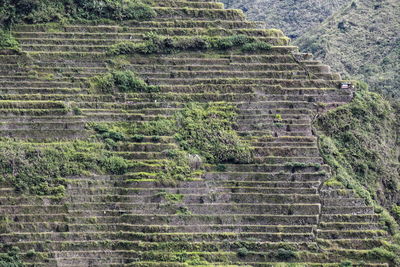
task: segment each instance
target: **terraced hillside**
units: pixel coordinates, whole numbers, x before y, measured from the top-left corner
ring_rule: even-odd
[[[255,29],[238,10],[224,10],[220,4],[210,1],[155,1],[156,17],[150,21],[129,21],[107,25],[66,25],[55,28],[51,25],[19,25],[13,28],[13,34],[20,43],[24,53],[3,52],[0,57],[1,135],[5,138],[3,144],[24,143],[37,149],[54,147],[80,140],[93,140],[93,125],[143,124],[171,118],[192,102],[221,106],[232,105],[237,111],[235,129],[244,143],[248,143],[254,158],[246,163],[228,162],[218,163],[202,162],[202,171],[186,179],[161,179],[162,173],[168,172],[168,150],[180,147],[174,135],[129,135],[106,147],[110,157],[123,157],[129,162],[126,172],[111,175],[87,172],[79,175],[61,177],[66,190],[64,194],[53,196],[28,195],[16,192],[12,182],[4,178],[0,190],[0,238],[3,255],[13,246],[20,248],[22,261],[28,266],[185,266],[192,265],[217,266],[340,266],[387,266],[396,264],[381,252],[389,233],[380,223],[380,216],[351,190],[323,184],[329,177],[329,168],[322,160],[311,122],[318,113],[350,101],[353,93],[351,89],[338,89],[341,79],[326,66],[289,44],[288,39],[278,30]],[[149,32],[169,37],[249,35],[272,45],[270,49],[248,53],[238,50],[190,49],[177,53],[139,54],[117,57],[107,54],[110,46],[123,40],[135,43],[143,42]],[[132,70],[148,84],[157,88],[158,92],[104,93],[92,89],[92,77],[111,72],[122,65],[123,70]],[[85,150],[78,152],[81,162],[90,158],[89,152]]]

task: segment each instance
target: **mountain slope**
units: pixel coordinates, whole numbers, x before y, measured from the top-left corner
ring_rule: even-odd
[[[312,52],[320,59],[331,66],[334,70],[344,74],[348,77],[366,81],[373,91],[380,92],[392,97],[400,98],[400,38],[399,34],[400,24],[400,8],[397,0],[384,0],[380,1],[368,0],[362,0],[338,12],[328,20],[299,38],[296,42],[303,50]]]
[[[276,27],[283,30],[289,37],[294,38],[294,43],[304,51],[312,52],[318,58],[332,67],[334,71],[341,73],[346,78],[358,79],[367,82],[372,90],[398,99],[400,95],[400,78],[399,74],[400,68],[400,41],[398,32],[400,28],[400,7],[397,0],[321,1],[293,1],[289,0],[281,1],[260,0],[256,1],[236,0],[226,0],[225,4],[230,8],[239,8],[245,11],[250,19],[263,21],[270,27]]]
[[[342,7],[351,2],[350,0],[341,0],[329,1],[325,0],[321,1],[317,0],[307,0],[303,1],[291,0],[278,1],[270,0],[225,0],[221,1],[226,5],[227,8],[235,8],[242,9],[251,20],[265,22],[267,27],[281,29],[285,34],[291,38],[296,38],[301,36],[308,31],[322,22]]]

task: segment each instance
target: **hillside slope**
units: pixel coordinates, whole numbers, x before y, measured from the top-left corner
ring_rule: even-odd
[[[275,27],[283,30],[289,37],[294,38],[293,42],[303,50],[313,53],[316,58],[321,60],[331,66],[333,70],[342,74],[346,78],[361,80],[369,84],[371,90],[398,99],[400,95],[400,79],[399,75],[400,49],[399,33],[400,25],[400,8],[397,0],[384,0],[380,1],[372,0],[344,1],[278,1],[260,0],[256,1],[236,0],[225,0],[227,7],[232,8],[239,8],[245,11],[250,19],[263,21],[270,27]]]
[[[30,13],[10,16],[20,21],[1,39],[6,48],[0,51],[0,266],[58,266],[62,267],[113,266],[295,266],[348,266],[385,267],[399,265],[399,248],[392,244],[397,227],[380,208],[363,198],[352,188],[330,182],[331,170],[323,158],[313,122],[320,114],[350,102],[354,95],[354,88],[340,88],[343,79],[309,54],[299,52],[279,30],[257,29],[237,10],[224,10],[221,4],[210,1],[154,1],[147,4],[137,1],[82,1],[45,1],[35,1],[34,18]],[[31,23],[33,18],[52,23]]]
[[[367,82],[372,90],[398,99],[400,96],[400,38],[399,34],[400,24],[400,9],[398,1],[394,0],[372,1],[374,0],[362,0],[338,12],[328,20],[305,34],[300,38],[296,42],[303,50],[313,52],[315,56],[330,65],[334,70],[344,74],[347,76]]]
[[[311,29],[318,25],[344,6],[351,3],[351,0],[337,0],[333,1],[325,0],[307,0],[303,1],[289,0],[280,1],[268,0],[223,0],[223,2],[227,8],[235,8],[243,10],[251,20],[264,22],[268,28],[276,28],[281,30],[288,36],[293,39],[300,37]]]

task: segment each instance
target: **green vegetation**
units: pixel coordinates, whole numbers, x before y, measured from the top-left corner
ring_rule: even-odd
[[[241,50],[244,52],[252,52],[263,51],[267,51],[271,49],[272,47],[271,45],[265,42],[260,41],[256,41],[258,42],[248,43],[242,46]]]
[[[251,153],[247,144],[242,141],[233,129],[233,124],[235,120],[236,113],[233,106],[224,104],[220,105],[216,104],[205,105],[195,104],[190,104],[176,115],[177,131],[175,137],[180,145],[191,154],[198,154],[204,157],[207,161],[212,163],[231,162],[249,162],[251,159]]]
[[[398,121],[395,108],[387,101],[377,94],[366,91],[361,91],[356,93],[352,102],[330,111],[320,117],[315,124],[320,133],[320,150],[324,158],[332,168],[334,174],[333,179],[329,184],[335,184],[339,182],[348,188],[352,188],[370,204],[377,203],[390,209],[393,202],[399,202],[400,178],[396,168],[400,162],[396,155],[399,144],[398,133]],[[393,232],[397,227],[385,210],[380,210],[386,222]]]
[[[8,32],[0,30],[0,50],[4,49],[8,49],[18,51],[20,50],[19,44],[17,40]]]
[[[87,127],[95,131],[97,139],[102,141],[107,148],[113,150],[125,142],[141,142],[146,138],[150,137],[152,141],[163,142],[163,136],[173,136],[179,147],[163,151],[167,159],[151,166],[159,168],[156,174],[142,173],[136,175],[138,179],[150,176],[154,176],[161,181],[188,180],[195,178],[202,173],[203,167],[203,162],[214,163],[216,164],[229,162],[244,163],[249,163],[252,159],[250,148],[247,143],[241,140],[233,128],[236,114],[234,107],[225,103],[203,104],[190,103],[171,117],[161,117],[157,119],[140,123],[89,123]],[[120,173],[119,169],[115,169],[106,161],[102,163],[108,170],[114,173]],[[116,158],[110,158],[113,164],[117,164],[124,170],[124,161]],[[133,163],[133,166],[142,166],[143,163]],[[219,164],[219,168],[225,166]]]
[[[7,253],[1,253],[0,256],[0,267],[22,267],[23,265],[19,254],[20,252],[19,248],[15,247],[10,247],[6,248]],[[0,244],[0,248],[3,249],[3,244]]]
[[[9,26],[13,24],[22,22],[27,23],[63,22],[70,20],[98,20],[102,19],[119,20],[145,20],[150,19],[156,15],[153,9],[139,0],[90,0],[86,1],[78,0],[64,0],[60,1],[42,0],[26,0],[22,1],[0,0],[0,25]]]
[[[63,143],[53,143],[45,145],[38,145],[26,143],[19,141],[12,141],[2,141],[0,147],[0,176],[2,180],[13,185],[17,191],[39,195],[62,195],[65,190],[63,177],[92,173],[103,173],[122,174],[127,170],[128,166],[127,162],[122,158],[110,155],[101,143],[78,141]]]
[[[206,36],[186,37],[168,37],[160,36],[151,32],[145,37],[145,41],[140,43],[126,42],[121,42],[110,47],[108,51],[109,55],[144,54],[148,54],[175,53],[185,51],[194,51],[210,49],[222,50],[238,48],[245,52],[267,51],[271,49],[272,46],[263,41],[256,41],[255,37],[251,37],[244,35],[234,35],[226,37],[210,37]]]
[[[308,0],[304,1],[290,0],[281,1],[267,0],[252,1],[242,0],[222,0],[226,7],[227,8],[235,8],[242,9],[250,20],[255,21],[262,21],[270,28],[282,29],[290,38],[296,38],[322,23],[333,14],[347,4],[351,4],[352,0],[320,1],[316,5],[314,1]],[[266,7],[268,7],[268,12],[266,12]]]
[[[400,43],[396,33],[400,26],[398,0],[389,0],[379,3],[373,0],[341,0],[333,1],[321,0],[316,4],[310,0],[304,1],[288,0],[284,1],[264,0],[255,1],[239,0],[222,0],[227,8],[239,8],[247,13],[248,18],[254,21],[263,21],[269,27],[280,29],[294,40],[294,44],[299,46],[301,51],[313,53],[315,57],[331,67],[335,72],[339,72],[346,78],[364,80],[371,86],[372,90],[396,99],[400,99],[400,79],[398,74],[400,70]],[[264,12],[267,5],[269,12]]]
[[[110,73],[105,74],[93,77],[90,82],[92,88],[102,93],[107,93],[107,94],[119,92],[125,93],[130,92],[155,92],[159,90],[157,86],[150,86],[144,81],[131,71],[127,70],[128,71],[114,71]]]
[[[321,59],[326,64],[330,65],[334,71],[342,73],[345,78],[349,78],[363,80],[370,85],[371,90],[381,93],[391,98],[400,99],[400,92],[398,89],[400,85],[400,79],[398,74],[400,70],[400,43],[398,37],[392,34],[398,31],[400,25],[398,1],[394,0],[388,0],[383,3],[377,3],[373,0],[361,0],[356,2],[349,0],[348,5],[340,9],[324,23],[319,25],[299,38],[295,43],[305,52],[312,52],[317,59]],[[349,5],[352,1],[355,5]],[[391,20],[391,24],[386,22]]]
[[[103,140],[110,140],[106,143],[112,143],[112,141],[127,140],[139,140],[146,136],[158,136],[173,135],[182,149],[193,155],[199,155],[211,163],[222,163],[227,162],[246,163],[251,161],[252,157],[248,144],[242,140],[240,138],[233,128],[237,112],[233,106],[223,103],[201,104],[191,103],[171,117],[162,117],[155,120],[138,123],[119,123],[111,125],[107,124],[91,124],[90,126],[98,132]]]

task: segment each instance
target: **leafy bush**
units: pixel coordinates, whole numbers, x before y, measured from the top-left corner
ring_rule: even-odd
[[[127,170],[129,166],[128,161],[123,158],[116,156],[110,156],[112,157],[108,157],[103,160],[102,165],[104,168],[106,170],[112,174],[120,175],[125,173]]]
[[[0,50],[3,49],[9,49],[19,51],[20,48],[19,45],[18,41],[8,32],[7,32],[0,30]]]
[[[125,42],[120,42],[116,44],[112,45],[108,48],[107,54],[112,55],[127,55],[136,53],[136,49],[137,45],[135,43],[128,41],[123,41]]]
[[[247,248],[243,247],[242,247],[238,249],[237,253],[238,257],[242,258],[246,257],[249,253],[249,250]]]
[[[194,51],[210,49],[214,49],[223,50],[235,48],[240,48],[244,51],[249,52],[254,51],[269,50],[272,46],[262,41],[256,42],[255,38],[244,35],[234,35],[226,37],[211,38],[207,36],[185,37],[173,38],[160,36],[154,33],[150,33],[145,36],[145,41],[140,43],[122,42],[114,45],[110,47],[107,53],[110,55],[119,55],[140,53],[138,54],[175,53],[185,51]]]
[[[163,180],[179,180],[181,181],[188,180],[194,177],[196,171],[190,167],[189,161],[189,157],[187,152],[177,149],[166,151],[168,160],[163,162],[162,166],[162,170],[160,172],[158,176]]]
[[[288,261],[296,258],[297,256],[295,252],[291,250],[282,248],[279,248],[276,254],[276,258],[280,260]]]
[[[263,51],[267,51],[271,50],[272,46],[269,44],[265,42],[261,41],[256,41],[258,42],[255,42],[244,44],[242,48],[240,49],[244,52],[254,52]]]
[[[20,251],[18,247],[6,247],[6,254],[0,254],[0,267],[22,267],[23,265],[20,255],[19,256]],[[1,245],[0,247],[1,249]]]
[[[213,42],[213,47],[217,49],[223,49],[221,50],[228,49],[234,47],[242,46],[250,43],[254,42],[254,38],[246,35],[235,35],[231,36],[218,38]]]
[[[190,153],[201,155],[209,161],[213,163],[226,162],[248,162],[252,159],[249,147],[239,137],[233,129],[233,123],[235,119],[235,112],[233,107],[228,105],[210,105],[190,104],[175,116],[177,125],[177,133],[175,136],[181,146]]]
[[[138,134],[142,135],[146,135],[150,136],[154,135],[159,136],[165,136],[174,134],[176,130],[175,122],[174,119],[168,118],[159,118],[159,119],[148,121],[138,124],[131,125],[129,132],[130,133],[134,135]]]
[[[39,145],[34,145],[22,142],[3,141],[0,145],[0,176],[4,181],[14,185],[17,191],[30,193],[38,195],[62,195],[65,191],[63,178],[65,177],[83,174],[89,172],[102,173],[106,172],[120,174],[126,170],[127,164],[124,159],[112,156],[104,149],[104,145],[100,143],[94,143],[79,141],[59,144]]]
[[[153,92],[158,91],[158,86],[151,86],[141,79],[131,71],[116,71],[109,73],[93,77],[91,80],[92,87],[98,90],[103,93],[128,92]]]

